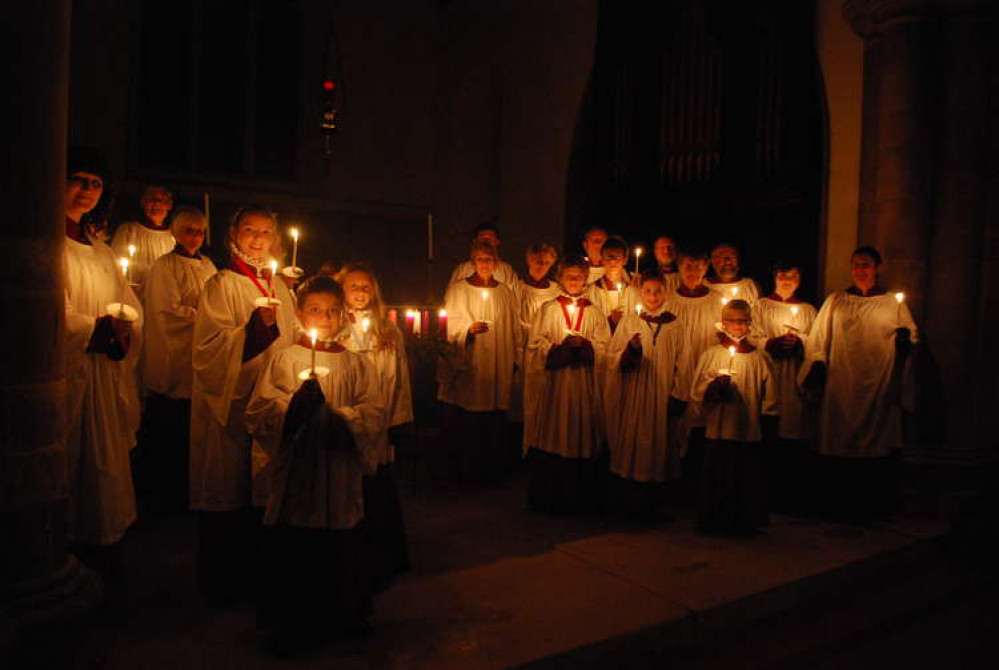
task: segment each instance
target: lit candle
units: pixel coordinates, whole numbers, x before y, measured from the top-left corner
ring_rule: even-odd
[[[407,309],[405,313],[406,328],[410,333],[414,333],[415,315],[413,309]]]
[[[438,332],[441,337],[447,337],[447,314],[445,309],[440,309],[438,312]]]
[[[269,265],[271,270],[271,297],[275,299],[276,295],[275,280],[277,275],[278,263],[276,260],[272,260]]]
[[[900,292],[895,292],[894,297],[897,303],[897,323],[898,327],[901,327],[901,306],[905,299],[904,293]]]
[[[571,304],[567,306],[567,310],[569,322],[569,329],[570,333],[575,333],[575,319],[576,309],[577,309],[575,304]]]
[[[422,315],[420,310],[413,310],[414,319],[413,330],[414,335],[419,337],[422,332]]]
[[[389,320],[393,325],[397,325],[397,309],[389,309],[387,314]]]
[[[616,290],[617,291],[613,292],[614,298],[614,308],[616,309],[621,307],[622,300],[621,295],[622,287],[622,283],[618,282],[616,285]]]
[[[634,248],[635,256],[635,274],[637,275],[639,271],[639,263],[640,257],[643,252],[642,247],[638,246]]]
[[[363,317],[361,323],[362,332],[366,334],[369,330],[370,326],[370,319],[367,317]]]
[[[297,253],[299,237],[299,233],[298,229],[294,227],[290,229],[290,233],[293,239],[293,244],[292,267],[295,268],[297,267]]]
[[[720,300],[721,304],[723,307],[727,305],[729,301],[730,300],[726,297],[722,297]]]
[[[432,262],[434,258],[433,247],[433,226],[434,222],[432,213],[427,213],[427,224],[428,246],[428,260]]]
[[[729,346],[728,349],[730,356],[728,373],[730,376],[734,374],[734,363],[736,352],[736,346]]]
[[[131,277],[132,273],[131,268],[134,263],[134,257],[136,253],[136,246],[133,244],[129,244],[127,248],[129,256],[128,260],[129,262],[129,269],[127,275],[127,279],[128,283],[131,283]]]
[[[123,282],[121,293],[121,297],[119,305],[119,318],[124,317],[124,309],[126,294],[126,289],[128,282],[129,260],[126,258],[120,258],[119,263],[122,270]]]
[[[799,307],[797,306],[792,306],[791,308],[791,312],[792,316],[797,316],[799,312]]]
[[[788,334],[790,334],[796,330],[797,326],[797,316],[799,313],[799,307],[796,305],[792,305],[790,308],[793,324],[785,324],[788,329]]]
[[[636,315],[640,317],[643,310],[643,306],[639,304],[640,305],[636,305],[635,309],[636,311]]]
[[[482,290],[480,295],[483,300],[488,300],[489,296],[489,292],[486,290]]]
[[[311,375],[314,379],[316,376],[316,351],[318,335],[317,329],[310,329],[310,336],[312,345],[311,358]]]

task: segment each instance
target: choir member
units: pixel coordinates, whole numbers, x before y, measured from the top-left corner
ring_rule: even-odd
[[[293,342],[295,323],[292,296],[283,282],[272,276],[268,266],[278,233],[276,216],[263,206],[250,205],[236,210],[228,230],[229,265],[207,281],[203,289],[194,326],[190,459],[190,508],[200,511],[199,587],[209,600],[220,602],[242,595],[249,584],[248,563],[257,517],[252,508],[253,480],[265,460],[259,448],[255,448],[246,430],[244,417],[246,405],[258,374],[276,353]]]
[[[659,235],[655,240],[653,244],[653,253],[657,267],[664,277],[664,285],[668,294],[675,290],[680,284],[680,280],[677,266],[676,245],[674,238],[668,235]]]
[[[84,225],[84,215],[93,210],[102,196],[108,172],[102,157],[90,147],[71,147],[68,158],[65,200],[65,242],[63,248],[63,267],[65,283],[65,319],[64,342],[66,377],[65,443],[67,496],[67,537],[86,558],[100,562],[113,559],[117,552],[112,550],[136,519],[136,506],[129,458],[139,421],[140,407],[135,377],[142,326],[142,309],[108,246],[100,242]],[[131,313],[109,308],[109,304],[123,302]]]
[[[530,475],[528,503],[536,511],[555,513],[593,511],[601,505],[605,466],[602,457],[603,428],[602,383],[610,332],[605,315],[584,296],[589,266],[587,260],[577,257],[562,262],[559,278],[564,291],[558,298],[542,305],[531,326],[525,359],[525,412],[524,445],[528,452]]]
[[[907,305],[888,293],[879,283],[879,272],[882,260],[878,250],[860,246],[851,256],[852,287],[836,292],[825,300],[813,324],[806,344],[805,361],[799,372],[799,381],[808,392],[821,395],[817,443],[818,451],[823,457],[821,465],[828,485],[827,510],[841,519],[863,523],[891,516],[895,502],[893,487],[898,455],[902,446],[902,406],[911,407],[909,354],[913,343],[917,341],[916,327]]]
[[[489,244],[496,250],[497,260],[493,276],[496,280],[515,291],[519,280],[515,270],[507,263],[499,258],[498,252],[500,240],[498,227],[494,220],[476,226],[473,235],[473,243],[481,242]],[[465,261],[454,268],[449,283],[455,283],[475,274],[476,269],[471,261]]]
[[[608,234],[606,230],[598,226],[593,226],[585,232],[582,245],[589,265],[588,277],[586,281],[587,285],[592,284],[602,277],[605,271],[602,260],[601,251],[603,245],[608,238]]]
[[[613,333],[624,313],[633,311],[635,306],[639,302],[638,287],[631,287],[631,277],[625,268],[628,257],[628,245],[618,237],[610,237],[604,243],[600,251],[604,269],[604,274],[587,288],[586,297],[607,316],[610,329]]]
[[[804,354],[804,344],[816,315],[815,307],[797,298],[796,293],[800,283],[800,270],[796,265],[779,262],[774,265],[774,293],[757,301],[753,309],[753,332],[750,337],[755,345],[762,346],[770,362],[779,400],[779,413],[776,439],[770,447],[770,490],[773,503],[783,509],[801,506],[808,495],[802,484],[808,462],[809,416],[809,406],[798,387],[797,378]]]
[[[447,339],[459,353],[454,364],[440,367],[438,399],[444,403],[444,438],[456,477],[478,483],[496,481],[506,466],[505,424],[504,413],[509,407],[511,384],[520,344],[521,334],[515,297],[512,290],[493,276],[498,260],[494,247],[486,242],[473,242],[470,255],[476,273],[450,284],[446,292],[444,305],[447,315]]]
[[[759,297],[760,293],[759,288],[754,280],[740,275],[740,255],[738,249],[733,245],[724,243],[716,246],[711,253],[711,261],[713,276],[705,280],[705,285],[718,294],[719,299],[723,298],[727,300],[738,299],[744,300],[752,306]]]
[[[347,263],[337,276],[344,292],[347,318],[337,339],[346,348],[365,357],[373,366],[385,407],[385,424],[376,441],[376,472],[363,478],[365,518],[364,525],[370,543],[377,553],[376,579],[379,586],[387,585],[394,576],[409,569],[409,563],[402,511],[392,466],[395,460],[395,446],[406,440],[414,418],[410,377],[403,335],[396,325],[388,320],[378,281],[369,267],[359,263]]]
[[[159,185],[150,185],[145,188],[140,199],[142,214],[139,221],[126,221],[116,230],[112,239],[111,246],[117,256],[129,258],[131,280],[135,286],[140,299],[144,300],[144,286],[147,274],[156,260],[175,248],[175,240],[167,220],[173,205],[173,197],[170,191]],[[136,252],[130,256],[129,246],[134,246]]]
[[[374,473],[383,457],[384,403],[376,370],[363,354],[355,353],[333,341],[343,321],[344,295],[340,285],[328,276],[316,276],[303,283],[298,292],[296,314],[307,332],[299,334],[296,343],[277,352],[263,367],[247,406],[246,425],[272,458],[267,469],[269,484],[261,543],[263,564],[255,580],[261,585],[257,627],[271,630],[274,650],[284,655],[318,644],[327,635],[364,629],[371,610],[372,591],[369,555],[362,526],[365,510],[362,475]],[[305,333],[314,332],[314,341]]]
[[[769,437],[769,418],[777,415],[777,393],[766,357],[746,339],[751,323],[751,307],[745,300],[736,299],[729,302],[722,311],[722,328],[718,343],[702,354],[695,372],[690,399],[703,407],[706,430],[705,451],[698,505],[698,527],[702,532],[743,535],[751,535],[768,522],[765,437]]]
[[[148,491],[157,506],[168,509],[187,509],[188,447],[190,427],[192,372],[192,342],[199,301],[204,285],[217,271],[212,261],[200,252],[206,233],[207,222],[200,209],[185,207],[178,210],[172,219],[170,228],[175,242],[175,248],[155,261],[147,276],[145,285],[146,341],[142,367],[146,396],[139,451],[145,452],[140,460],[144,476],[139,476],[140,492]]]
[[[612,508],[631,517],[654,520],[661,518],[666,482],[680,477],[679,457],[670,440],[673,419],[683,413],[692,381],[685,375],[683,330],[675,315],[666,309],[665,300],[667,292],[663,275],[656,269],[643,272],[639,280],[643,310],[641,314],[625,313],[608,346],[608,367],[605,398],[607,437],[610,454],[610,503]]]

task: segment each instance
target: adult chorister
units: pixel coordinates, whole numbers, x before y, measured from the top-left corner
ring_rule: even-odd
[[[140,298],[144,300],[144,286],[147,275],[155,261],[175,248],[176,243],[170,228],[168,218],[173,206],[173,194],[162,185],[149,185],[144,189],[140,198],[141,214],[138,221],[124,221],[114,233],[111,243],[112,249],[118,257],[128,257],[130,262],[131,279]]]

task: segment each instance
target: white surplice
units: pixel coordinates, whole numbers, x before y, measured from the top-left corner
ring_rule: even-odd
[[[603,277],[606,271],[606,267],[602,266],[592,266],[589,268],[587,280],[586,284],[588,286],[594,283]]]
[[[703,281],[704,285],[717,294],[719,298],[723,297],[730,300],[735,299],[740,299],[748,302],[750,306],[753,306],[760,296],[760,290],[758,284],[752,279],[747,277],[743,277],[738,280],[733,282],[716,282],[706,278]]]
[[[507,417],[510,422],[523,423],[524,357],[526,344],[531,323],[543,304],[548,301],[553,299],[562,293],[562,287],[555,280],[547,280],[547,286],[541,287],[532,285],[522,280],[517,283],[516,294],[519,312],[521,333],[520,338],[522,345],[517,355],[518,369],[513,378],[511,389],[511,399]]]
[[[356,526],[363,517],[362,474],[373,474],[378,466],[378,436],[384,432],[384,404],[374,366],[361,355],[350,351],[316,351],[315,365],[330,370],[317,379],[327,402],[293,435],[282,439],[285,416],[293,395],[303,383],[299,374],[312,367],[312,349],[295,343],[275,354],[262,370],[247,405],[245,426],[271,457],[267,467],[268,493],[264,524],[281,524],[304,528],[347,529]],[[330,449],[329,417],[323,410],[335,413],[346,420],[355,442],[353,451]]]
[[[519,277],[516,271],[506,262],[500,259],[497,259],[496,267],[493,273],[493,278],[515,291],[519,282]],[[470,260],[463,262],[456,266],[451,275],[449,283],[457,283],[477,273],[473,264]]]
[[[583,308],[579,331],[593,346],[595,363],[591,366],[569,367],[549,371],[545,367],[550,348],[563,342],[570,331],[561,304],[554,300],[544,304],[536,316],[530,330],[525,359],[524,422],[524,449],[532,447],[566,458],[590,458],[596,456],[604,436],[602,397],[607,347],[611,337],[605,314],[592,304]],[[574,328],[578,318],[578,311],[571,321]]]
[[[799,384],[804,381],[815,361],[824,361],[828,370],[821,406],[817,440],[818,451],[823,454],[846,457],[882,457],[902,447],[900,402],[911,409],[911,356],[904,370],[896,371],[895,329],[899,327],[909,328],[913,342],[917,341],[916,325],[906,304],[898,305],[891,293],[866,297],[840,290],[827,298],[813,324],[807,344],[805,361],[799,372]]]
[[[806,345],[812,324],[816,317],[816,307],[804,302],[787,302],[768,297],[760,299],[753,307],[752,316],[753,342],[762,349],[770,362],[777,389],[779,401],[779,437],[792,440],[804,440],[810,438],[810,428],[808,420],[808,406],[798,387],[797,377],[802,360],[795,358],[775,360],[764,349],[767,340],[780,337],[792,330]]]
[[[635,314],[635,306],[640,303],[640,295],[638,287],[632,286],[631,281],[632,277],[625,271],[618,282],[610,282],[604,276],[587,286],[584,295],[606,315],[610,315],[615,309],[621,309],[623,314]],[[611,287],[607,287],[607,283],[611,283]]]
[[[116,256],[130,259],[130,269],[131,281],[137,286],[136,292],[141,300],[145,301],[144,286],[148,273],[156,260],[174,249],[176,242],[169,228],[159,230],[149,228],[136,221],[129,221],[121,224],[115,232],[111,242],[111,248]],[[130,244],[136,247],[136,254],[130,257],[127,249]]]
[[[736,353],[733,361],[727,347],[717,343],[701,355],[695,374],[691,390],[690,400],[700,406],[708,439],[744,442],[758,442],[762,440],[761,415],[774,416],[778,410],[778,401],[776,385],[771,375],[768,361],[761,350],[755,349],[748,353]],[[734,389],[734,399],[724,403],[703,405],[704,392],[722,369],[729,369],[731,363],[734,373],[731,377],[731,385]]]
[[[504,284],[486,288],[473,286],[466,279],[451,284],[447,289],[444,306],[447,313],[448,341],[457,346],[463,353],[464,364],[440,370],[438,399],[470,411],[491,411],[508,409],[514,368],[521,345],[522,336],[514,292]],[[472,335],[467,330],[475,321],[488,321],[488,332]]]
[[[251,459],[251,443],[245,428],[244,414],[247,401],[259,372],[275,354],[289,345],[295,337],[296,319],[293,310],[293,298],[282,280],[272,282],[280,303],[276,316],[280,335],[266,350],[244,363],[242,357],[246,334],[246,326],[255,307],[254,301],[263,295],[249,277],[226,268],[208,280],[203,289],[195,324],[192,356],[193,370],[190,452],[190,504],[192,509],[212,511],[231,511],[250,505],[253,491],[252,478],[267,460],[255,449]],[[266,287],[265,279],[259,282]]]
[[[129,456],[140,421],[140,404],[136,379],[136,368],[141,349],[143,324],[141,304],[126,283],[110,249],[92,236],[90,246],[67,238],[64,243],[65,312],[66,422],[65,430],[68,496],[67,537],[74,541],[104,545],[119,541],[136,518],[136,508]],[[105,315],[107,304],[122,301],[139,312],[139,319],[133,323],[130,350],[122,361],[113,361],[106,354],[86,353],[97,319]]]
[[[685,375],[683,329],[677,320],[662,324],[653,323],[634,314],[624,314],[608,346],[605,406],[607,438],[610,450],[610,470],[618,476],[642,482],[662,482],[679,476],[679,456],[670,439],[668,404],[671,396],[683,401],[688,399],[691,379]],[[639,367],[627,371],[621,369],[621,358],[631,340],[637,333],[641,339],[641,361]],[[658,317],[666,311],[661,307],[649,316]]]
[[[204,285],[217,271],[212,261],[205,256],[188,257],[172,251],[157,259],[146,278],[144,302],[146,309],[146,345],[143,356],[143,383],[153,392],[173,398],[191,398],[192,361],[191,357],[194,326],[199,301]]]

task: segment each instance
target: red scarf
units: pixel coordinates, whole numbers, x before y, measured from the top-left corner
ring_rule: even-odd
[[[243,275],[251,280],[265,298],[270,298],[273,291],[273,278],[268,270],[263,271],[269,291],[264,288],[262,284],[258,281],[256,274],[252,268],[240,258],[233,256],[230,262],[230,269]]]
[[[581,332],[581,326],[584,314],[585,307],[592,304],[587,298],[580,298],[574,301],[571,297],[563,295],[556,298],[560,305],[566,324],[569,329],[577,332]],[[578,309],[575,328],[573,327],[567,306],[574,303]]]

